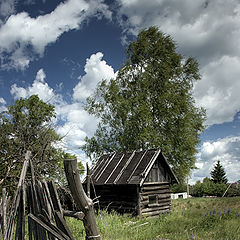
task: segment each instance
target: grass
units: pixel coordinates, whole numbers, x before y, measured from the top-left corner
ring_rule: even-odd
[[[166,215],[162,215],[157,218],[148,219],[136,217],[132,217],[128,215],[120,215],[114,212],[109,214],[105,211],[101,211],[97,217],[97,222],[101,237],[104,240],[170,240],[192,239],[197,240],[203,239],[214,240],[240,240],[240,197],[236,198],[216,198],[212,199],[206,198],[199,198],[172,200],[172,212]],[[68,217],[67,222],[76,240],[77,239],[85,239],[84,230],[82,222]]]

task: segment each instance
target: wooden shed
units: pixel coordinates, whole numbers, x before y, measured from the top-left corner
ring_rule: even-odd
[[[106,208],[109,210],[114,210],[122,213],[126,212],[142,216],[156,216],[171,209],[171,205],[170,184],[179,182],[170,167],[163,155],[160,149],[150,149],[152,150],[105,154],[100,158],[91,171],[91,178],[92,182],[91,191],[91,198],[99,197],[100,208]]]

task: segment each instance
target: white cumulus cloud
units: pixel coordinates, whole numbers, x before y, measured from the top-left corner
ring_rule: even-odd
[[[207,176],[210,177],[210,173],[217,161],[219,160],[225,171],[229,182],[234,182],[240,179],[240,175],[239,171],[240,167],[240,137],[228,137],[210,142],[204,142],[201,147],[198,156],[196,166],[200,169],[194,170],[192,174],[192,178],[190,182],[193,183],[198,180],[201,180]]]
[[[60,95],[56,95],[53,90],[48,84],[45,80],[46,76],[43,69],[40,69],[37,73],[36,77],[31,86],[26,87],[28,88],[18,87],[17,84],[13,84],[11,87],[10,93],[12,94],[15,99],[21,98],[27,98],[31,96],[32,95],[38,95],[40,99],[41,99],[46,102],[49,102],[53,104],[54,104],[61,99]]]
[[[238,111],[240,111],[240,100],[239,95],[240,83],[239,79],[240,73],[240,57],[223,56],[217,60],[211,62],[207,65],[201,69],[202,76],[202,80],[196,84],[194,93],[197,103],[205,108],[206,108],[208,117],[207,123],[210,125],[215,124],[226,122],[231,122]]]
[[[157,26],[162,31],[172,36],[178,47],[178,51],[187,57],[191,56],[196,58],[200,64],[200,71],[203,79],[195,86],[195,95],[198,104],[206,108],[208,119],[207,124],[217,124],[232,120],[234,116],[240,109],[240,101],[238,92],[239,86],[239,79],[240,47],[239,43],[240,35],[240,2],[237,0],[228,0],[230,1],[218,0],[214,1],[198,0],[194,1],[190,0],[172,0],[174,1],[163,0],[159,1],[153,0],[146,1],[142,0],[118,0],[120,7],[118,14],[121,24],[124,29],[124,34],[132,34],[137,35],[139,30],[153,26]],[[126,42],[126,35],[123,35],[123,41]]]
[[[37,73],[35,79],[31,85],[26,87],[20,87],[15,84],[12,85],[10,91],[14,99],[24,98],[28,98],[32,95],[37,94],[43,101],[54,105],[56,110],[57,118],[55,122],[54,122],[57,133],[63,136],[62,144],[59,144],[68,152],[74,153],[82,158],[84,155],[80,148],[85,142],[85,137],[93,135],[97,125],[98,120],[94,117],[89,115],[83,108],[83,104],[79,102],[67,102],[62,99],[64,99],[63,95],[56,93],[53,88],[50,87],[46,81],[47,77],[43,69],[40,69]],[[0,110],[4,110],[6,109],[5,105],[6,103],[4,99],[0,97]]]
[[[84,76],[80,76],[79,79],[80,80],[73,90],[74,91],[73,95],[73,99],[76,100],[84,100],[92,94],[96,87],[98,83],[99,82],[104,79],[109,80],[115,77],[114,70],[113,68],[106,63],[106,61],[102,60],[103,56],[103,53],[99,52],[91,55],[89,59],[86,60],[86,64],[85,65],[84,70],[86,74]]]
[[[6,111],[7,110],[6,103],[5,99],[1,97],[0,98],[0,114],[2,111]]]
[[[82,23],[89,18],[95,16],[111,18],[111,14],[106,5],[100,0],[89,1],[79,0],[68,0],[58,5],[55,10],[48,14],[39,16],[35,18],[30,17],[28,13],[23,12],[10,16],[5,23],[0,26],[0,47],[2,67],[8,68],[25,69],[36,56],[43,56],[45,48],[50,44],[55,42],[64,32],[75,29],[79,29]],[[32,51],[29,50],[29,45],[32,49]]]

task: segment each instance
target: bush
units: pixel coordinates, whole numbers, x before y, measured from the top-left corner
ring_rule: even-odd
[[[171,187],[171,193],[177,193],[186,192],[187,190],[187,185],[185,184],[173,184]]]
[[[203,186],[201,182],[199,181],[195,182],[197,183],[192,187],[191,195],[197,197],[202,197],[204,192],[203,190]]]
[[[237,185],[231,185],[226,194],[227,197],[231,197],[240,196],[240,188],[239,184]]]
[[[213,195],[218,197],[222,197],[228,186],[227,184],[221,183],[216,183],[215,185],[214,183],[213,190]]]
[[[195,185],[192,188],[192,190],[191,195],[196,197],[209,196],[214,196],[221,197],[227,189],[228,185],[223,183],[215,183],[208,178],[204,178],[202,183],[199,181],[197,181]],[[232,189],[234,190],[230,190],[229,188],[228,192],[229,192],[227,196],[235,195],[236,196],[239,191]]]

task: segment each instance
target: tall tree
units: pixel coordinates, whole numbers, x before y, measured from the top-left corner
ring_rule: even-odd
[[[210,174],[211,176],[211,180],[215,183],[224,183],[226,184],[228,180],[227,179],[225,171],[222,165],[221,166],[219,159],[216,164]]]
[[[52,120],[55,116],[54,106],[46,103],[39,99],[37,95],[34,95],[27,99],[20,99],[16,101],[14,105],[8,107],[8,110],[0,114],[0,188],[7,186],[9,191],[13,191],[18,179],[22,166],[22,162],[24,159],[24,155],[28,149],[32,154],[33,164],[36,172],[36,176],[38,179],[45,178],[57,180],[58,182],[62,182],[64,180],[63,159],[68,158],[70,154],[66,154],[63,150],[59,149],[54,146],[61,138],[55,131],[53,127]]]
[[[180,180],[184,178],[195,165],[195,161],[196,147],[199,142],[199,135],[204,128],[203,123],[205,119],[205,113],[204,109],[196,107],[192,94],[192,91],[194,82],[200,79],[198,64],[194,58],[185,58],[176,52],[176,47],[171,37],[162,33],[155,27],[150,27],[149,29],[141,31],[138,36],[136,41],[132,41],[129,45],[127,51],[127,60],[124,66],[119,70],[116,78],[109,81],[103,80],[98,86],[93,96],[89,97],[87,100],[86,110],[91,114],[97,116],[100,120],[97,130],[92,138],[86,138],[86,144],[83,148],[87,154],[93,158],[97,157],[104,152],[110,151],[147,149],[152,148],[161,148],[168,160],[175,170]]]

